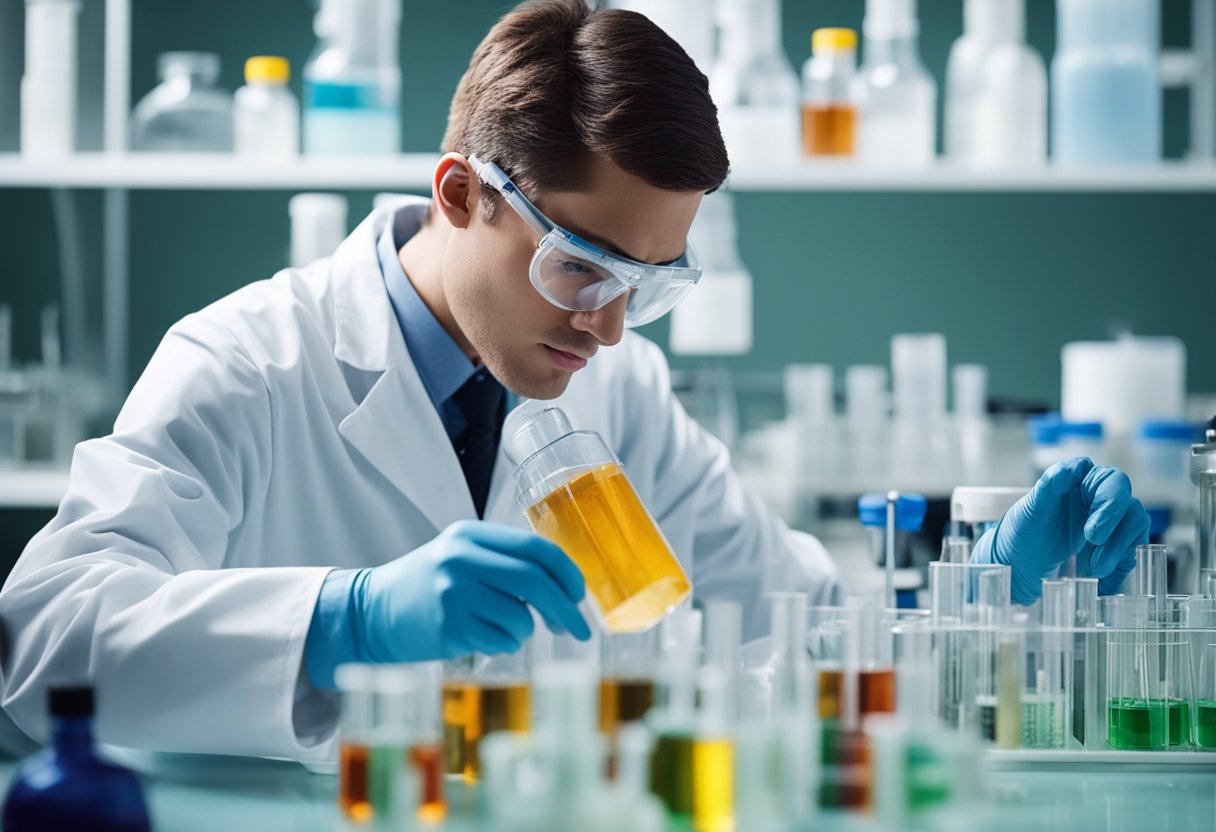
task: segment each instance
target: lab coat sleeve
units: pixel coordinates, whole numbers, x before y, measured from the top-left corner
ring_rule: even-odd
[[[700,602],[721,599],[742,603],[744,640],[756,638],[769,631],[768,593],[779,591],[807,592],[811,605],[839,604],[843,594],[838,569],[823,545],[815,537],[790,529],[734,472],[726,446],[690,418],[671,389],[667,361],[657,346],[640,338],[632,369],[642,388],[637,395],[622,398],[633,412],[622,414],[622,422],[631,428],[621,438],[622,460],[639,471],[650,486],[649,504],[670,542],[686,564],[691,560],[694,595]]]
[[[104,742],[155,750],[308,757],[309,747],[324,738],[297,731],[297,705],[308,699],[308,689],[299,685],[304,640],[326,568],[224,568],[230,533],[258,511],[271,470],[270,399],[265,382],[245,351],[219,322],[195,314],[169,331],[123,408],[112,435],[80,444],[74,454],[68,491],[55,518],[28,545],[0,593],[1,660],[4,708],[23,730],[36,739],[46,739],[45,692],[50,683],[89,679],[98,690],[97,735]]]

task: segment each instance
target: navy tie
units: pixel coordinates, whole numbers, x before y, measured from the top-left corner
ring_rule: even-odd
[[[483,518],[501,432],[506,389],[484,368],[480,368],[453,396],[453,400],[461,411],[468,425],[452,439],[454,449],[457,455],[479,518]]]

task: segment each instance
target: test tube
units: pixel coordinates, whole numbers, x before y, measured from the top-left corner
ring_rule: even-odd
[[[1167,585],[1168,550],[1165,545],[1153,544],[1137,545],[1135,554],[1136,565],[1128,579],[1129,595],[1147,596],[1151,598],[1150,624],[1160,626],[1165,622],[1168,590]]]
[[[676,822],[690,824],[693,812],[693,746],[697,723],[696,711],[698,650],[700,641],[701,617],[698,611],[683,607],[674,611],[661,625],[662,659],[656,675],[657,689],[657,703],[651,723],[657,735],[651,761],[651,792],[665,804],[669,816]]]
[[[604,633],[601,638],[601,670],[599,712],[600,730],[609,737],[613,737],[623,724],[642,720],[655,704],[655,675],[659,658],[659,628],[654,628],[642,633],[618,634]]]
[[[739,772],[737,809],[741,826],[744,818],[759,827],[769,819],[781,817],[794,822],[809,816],[815,774],[814,755],[816,748],[816,705],[812,682],[812,668],[808,650],[808,621],[807,598],[804,593],[772,593],[770,597],[772,645],[771,721],[769,731],[741,732],[738,742]],[[762,782],[747,787],[742,777],[765,777],[774,755],[780,762],[775,783]],[[764,794],[772,794],[772,801],[763,801]]]
[[[995,564],[929,563],[931,606],[931,621],[938,625],[954,623],[968,625],[1001,626],[1009,621],[1011,602],[1011,567]]]
[[[419,709],[423,706],[424,671],[406,665],[376,666],[374,673],[375,705],[374,722],[370,737],[367,777],[368,784],[367,793],[372,816],[378,826],[407,827],[422,805],[419,773],[412,763],[411,752]],[[442,774],[440,770],[435,774],[441,782]],[[441,766],[441,757],[435,760]],[[436,747],[432,736],[431,746]]]
[[[773,667],[772,698],[772,712],[777,719],[814,713],[815,704],[811,684],[811,668],[807,650],[807,596],[802,593],[774,593],[770,596]]]
[[[1105,673],[1106,650],[1103,640],[1106,636],[1096,629],[1100,623],[1098,612],[1098,578],[1074,578],[1069,580],[1073,587],[1075,607],[1073,621],[1076,631],[1073,643],[1074,651],[1073,672],[1072,735],[1084,748],[1105,748],[1106,705],[1102,696]]]
[[[342,664],[335,671],[335,682],[341,696],[338,789],[339,808],[346,818],[357,823],[366,823],[373,818],[369,792],[369,755],[375,716],[375,676],[373,666],[362,664]]]
[[[1021,692],[1023,687],[1022,670],[1024,663],[1024,648],[1019,632],[1004,629],[998,634],[996,664],[997,696],[995,738],[996,747],[1003,749],[1017,748],[1021,742],[1022,732]]]
[[[940,562],[947,563],[965,564],[969,562],[972,549],[972,542],[970,538],[950,536],[943,539]]]
[[[699,698],[697,729],[692,751],[693,795],[693,828],[707,832],[728,832],[735,829],[734,804],[734,723],[730,713],[732,697],[728,675],[717,665],[707,664],[698,671],[697,682]]]
[[[388,741],[393,742],[395,735],[400,734],[406,744],[406,753],[416,783],[417,797],[409,800],[410,805],[415,805],[418,819],[425,824],[439,823],[446,817],[447,807],[444,791],[444,728],[442,712],[442,667],[438,661],[405,665],[387,666],[377,670],[377,712],[378,732],[386,732]]]
[[[479,750],[481,740],[490,733],[502,730],[524,732],[529,730],[531,721],[530,644],[526,643],[517,653],[491,656],[475,654],[444,663],[443,701],[444,742],[446,769],[449,774],[462,774],[467,784],[479,780],[481,768]]]
[[[846,603],[845,619],[825,623],[820,630],[821,644],[827,660],[819,668],[819,718],[839,720],[845,730],[858,730],[862,717],[876,713],[893,713],[895,695],[892,636],[889,622],[879,598],[850,597]]]
[[[738,719],[739,705],[740,650],[742,638],[742,606],[736,601],[713,601],[706,605],[705,614],[706,636],[705,663],[718,667],[722,672],[724,679],[727,716],[732,722]]]
[[[1027,634],[1027,664],[1028,676],[1021,700],[1021,746],[1029,748],[1063,748],[1071,732],[1073,649],[1073,625],[1076,615],[1075,589],[1072,580],[1042,580],[1042,629]]]

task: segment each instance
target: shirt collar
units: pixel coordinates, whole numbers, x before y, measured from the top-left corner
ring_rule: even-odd
[[[438,408],[452,396],[478,369],[428,308],[405,273],[399,259],[398,251],[420,228],[427,211],[425,204],[400,208],[381,235],[377,247],[381,270],[389,297],[409,352],[433,405]]]

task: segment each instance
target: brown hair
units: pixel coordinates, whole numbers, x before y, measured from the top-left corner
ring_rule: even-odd
[[[454,96],[442,149],[496,163],[531,198],[547,190],[576,190],[585,183],[588,155],[598,155],[654,186],[672,191],[711,192],[724,182],[730,166],[705,76],[677,43],[644,15],[621,10],[592,10],[585,0],[533,0],[511,11],[496,24],[476,50]],[[496,193],[486,187],[490,215]]]

